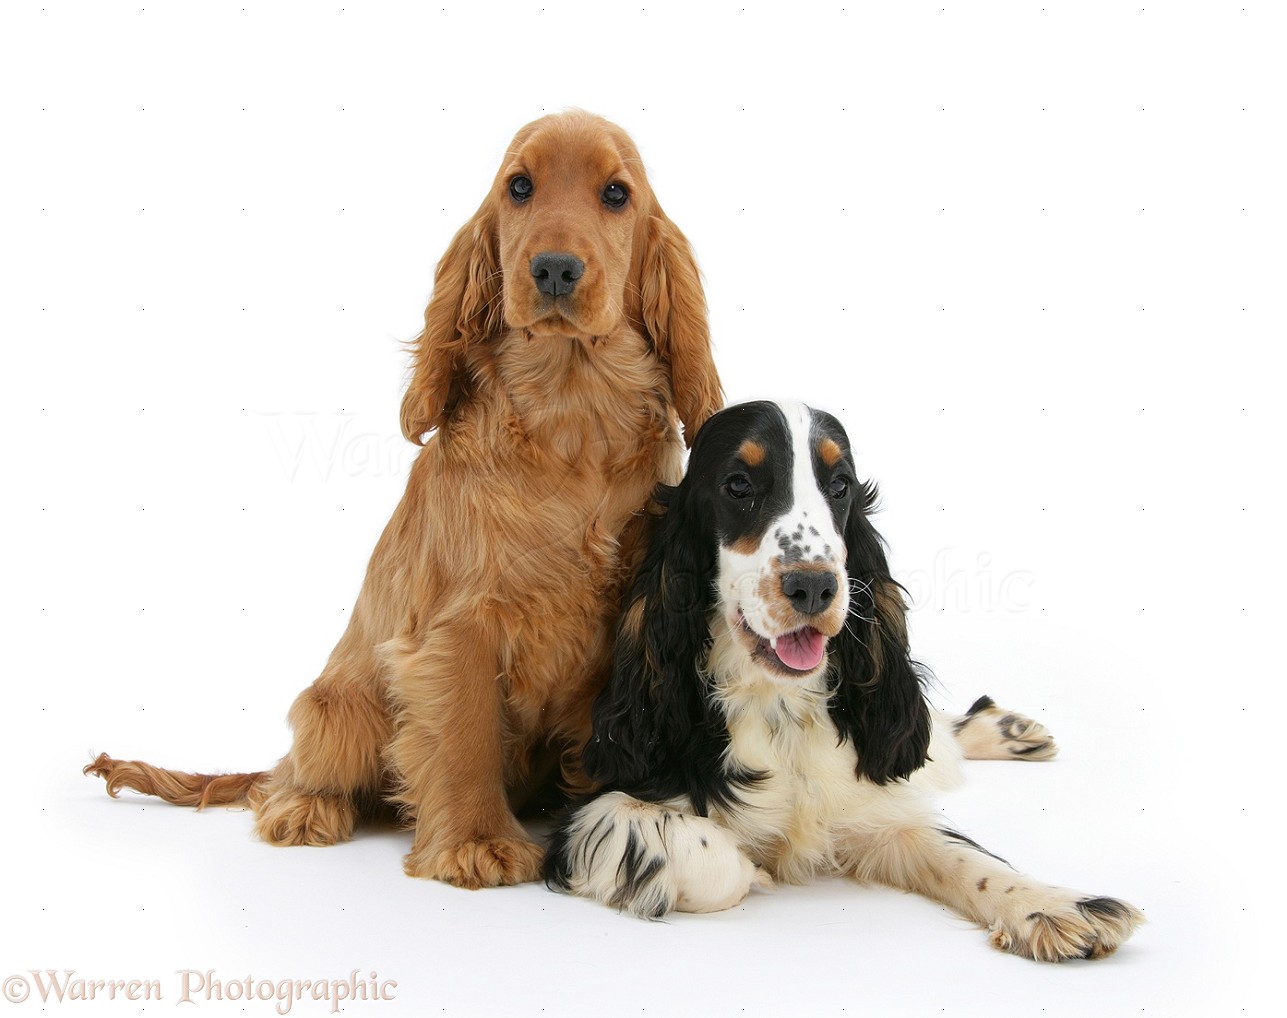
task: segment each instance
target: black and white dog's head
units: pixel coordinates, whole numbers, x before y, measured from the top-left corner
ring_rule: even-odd
[[[905,777],[924,763],[930,728],[918,670],[908,657],[904,601],[889,572],[881,540],[867,518],[876,500],[875,486],[858,481],[848,437],[835,417],[799,404],[756,402],[730,407],[713,416],[695,437],[685,480],[657,493],[661,512],[620,624],[613,678],[594,706],[594,734],[584,756],[589,777],[649,800],[687,794],[698,808],[735,798],[738,786],[756,780],[727,755],[728,730],[717,688],[731,676],[824,696],[841,739],[852,739],[858,751],[858,776],[880,783]]]
[[[849,515],[865,494],[857,482],[845,432],[834,418],[804,406],[760,403],[731,408],[716,428],[705,431],[706,441],[690,485],[710,497],[708,511],[719,549],[716,594],[725,624],[735,636],[735,643],[764,673],[786,682],[798,682],[819,673],[826,662],[826,642],[843,630],[850,603],[846,574],[846,531]]]

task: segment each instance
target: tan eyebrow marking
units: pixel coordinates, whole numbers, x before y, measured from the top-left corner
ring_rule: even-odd
[[[763,447],[758,443],[748,439],[743,442],[739,448],[738,455],[748,466],[754,467],[758,466],[764,461],[766,453]]]
[[[831,438],[824,438],[817,444],[817,452],[825,464],[829,467],[834,466],[841,458],[843,454],[841,449],[837,443]]]

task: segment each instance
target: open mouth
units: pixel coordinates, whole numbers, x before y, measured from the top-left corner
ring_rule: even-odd
[[[791,675],[807,675],[817,670],[825,656],[827,637],[818,630],[808,626],[771,638],[762,637],[749,626],[744,616],[739,613],[739,621],[742,629],[756,641],[754,653],[757,658],[781,672]]]

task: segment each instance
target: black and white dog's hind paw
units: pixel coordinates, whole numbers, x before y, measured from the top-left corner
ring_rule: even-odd
[[[670,912],[712,912],[727,909],[743,901],[752,887],[771,889],[773,880],[741,850],[731,833],[708,818],[685,813],[669,805],[643,802],[620,792],[610,792],[576,808],[554,833],[547,852],[544,875],[548,886],[591,899],[644,918],[658,919]]]
[[[984,760],[1049,760],[1057,754],[1057,746],[1049,731],[1039,722],[1000,707],[989,696],[982,696],[972,705],[964,716],[954,719],[952,723],[953,733],[967,759]]]

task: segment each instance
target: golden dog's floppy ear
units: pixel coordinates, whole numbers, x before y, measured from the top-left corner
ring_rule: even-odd
[[[493,196],[489,196],[472,219],[458,231],[436,268],[432,295],[426,310],[424,329],[414,342],[412,379],[402,401],[401,425],[404,436],[415,445],[423,444],[423,435],[446,422],[469,381],[461,376],[462,359],[469,346],[499,332],[503,325],[502,276],[498,252],[497,225]]]
[[[684,234],[654,205],[642,233],[642,244],[637,246],[632,267],[631,292],[640,295],[639,324],[669,370],[676,407],[684,427],[685,440],[689,445],[705,420],[723,406],[723,392],[712,358],[705,299],[695,258]]]

